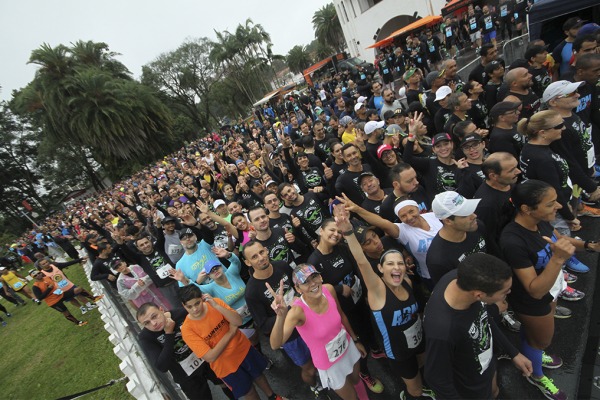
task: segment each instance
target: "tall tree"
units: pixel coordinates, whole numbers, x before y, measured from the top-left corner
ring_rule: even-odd
[[[115,53],[110,52],[106,43],[78,42],[69,47],[61,45],[54,48],[46,44],[32,52],[29,62],[39,66],[33,81],[15,96],[14,103],[19,111],[31,115],[47,135],[58,141],[88,148],[99,162],[105,164],[146,157],[150,154],[161,154],[161,140],[165,137],[170,137],[171,114],[151,89],[133,80],[125,66],[114,59]]]
[[[312,61],[309,53],[305,47],[297,45],[290,49],[286,57],[287,63],[290,69],[294,73],[300,73],[311,65]]]
[[[315,36],[321,44],[331,47],[338,52],[344,51],[346,45],[341,24],[337,14],[333,3],[329,3],[315,12],[312,20]]]

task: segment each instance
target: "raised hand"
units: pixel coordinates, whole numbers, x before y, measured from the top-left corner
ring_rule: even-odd
[[[284,237],[287,242],[291,244],[292,243],[294,243],[295,239],[295,238],[294,234],[288,231],[287,228],[284,228],[284,233],[285,231]]]
[[[565,261],[571,257],[575,252],[575,247],[570,241],[565,238],[561,238],[554,242],[548,237],[544,236],[543,238],[549,243],[553,256],[561,260]]]
[[[333,177],[333,170],[324,163],[322,163],[325,178],[329,180]]]
[[[343,233],[348,231],[353,230],[353,227],[349,220],[349,213],[346,208],[344,204],[336,204],[333,209],[333,215],[336,223],[338,227]]]
[[[212,247],[211,251],[219,258],[226,258],[229,256],[229,252],[225,249],[220,247],[218,247],[214,246],[216,247]]]
[[[287,306],[284,299],[283,294],[283,287],[284,289],[283,279],[282,279],[279,286],[278,290],[275,292],[267,281],[265,284],[273,299],[271,304],[271,308],[275,311],[278,316],[284,316],[287,312]]]

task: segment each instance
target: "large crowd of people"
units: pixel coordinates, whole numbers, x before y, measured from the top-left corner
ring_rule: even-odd
[[[573,17],[563,24],[565,39],[551,53],[542,41],[529,42],[524,57],[507,65],[498,57],[496,35],[511,37],[522,29],[526,1],[501,0],[496,10],[470,8],[461,20],[445,19],[440,36],[429,29],[400,45],[383,49],[376,63],[378,74],[371,76],[360,68],[317,79],[315,86],[256,108],[249,121],[239,121],[190,144],[90,198],[76,201],[10,248],[35,262],[33,291],[20,275],[2,267],[0,295],[15,304],[25,303],[15,292],[54,308],[78,326],[86,325],[67,310],[65,300],[87,313],[100,300],[68,280],[61,270],[82,260],[73,244],[83,247],[92,265],[90,280],[106,282],[107,294],[130,301],[142,330],[138,340],[158,371],[169,372],[190,399],[212,399],[207,380],[220,387],[228,398],[259,399],[257,388],[269,399],[283,399],[271,387],[264,373],[274,363],[262,354],[261,335],[273,349],[283,351],[300,370],[287,379],[300,379],[319,397],[332,390],[342,399],[368,399],[368,392],[381,393],[387,389],[366,363],[369,357],[389,363],[389,371],[405,383],[400,398],[495,398],[498,394],[496,367],[498,358],[508,358],[547,399],[567,399],[546,372],[563,364],[561,356],[544,352],[553,339],[555,318],[569,318],[572,312],[557,301],[579,301],[585,294],[570,286],[590,269],[575,257],[575,251],[600,252],[600,243],[575,237],[581,226],[600,216],[597,157],[600,146],[600,26]],[[464,81],[457,73],[456,48],[476,47],[481,61]],[[506,329],[520,333],[520,343],[512,343],[504,333]],[[60,264],[55,258],[64,252],[74,261]]]

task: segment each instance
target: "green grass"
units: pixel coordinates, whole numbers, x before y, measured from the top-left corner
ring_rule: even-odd
[[[80,310],[67,302],[67,307],[76,318],[90,322],[87,326],[79,327],[64,318],[62,314],[50,308],[44,303],[38,306],[21,295],[27,301],[27,305],[18,307],[2,299],[2,303],[13,315],[10,319],[0,314],[9,326],[0,327],[0,353],[2,357],[0,368],[0,385],[2,399],[31,399],[50,400],[73,394],[106,384],[112,379],[117,379],[123,376],[118,366],[120,361],[114,354],[98,310],[91,311],[82,316]],[[86,396],[85,400],[98,399],[134,399],[127,391],[125,380],[110,387],[101,389]],[[90,289],[82,267],[78,264],[65,269],[66,274],[76,285]],[[24,276],[30,268],[25,267],[20,273]]]

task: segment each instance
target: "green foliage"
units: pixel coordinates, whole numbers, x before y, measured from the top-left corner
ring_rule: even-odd
[[[287,57],[287,63],[290,69],[294,73],[300,73],[307,68],[312,64],[312,60],[310,54],[305,46],[296,45],[288,52]]]
[[[333,3],[329,3],[314,13],[312,21],[316,39],[324,46],[329,46],[335,50],[335,52],[342,52],[346,46],[344,37],[341,25]]]
[[[151,89],[131,79],[125,66],[114,59],[115,53],[109,52],[106,44],[80,41],[69,47],[61,45],[53,48],[46,44],[33,51],[29,62],[40,66],[33,81],[14,97],[14,105],[19,112],[29,114],[47,135],[58,141],[90,149],[95,159],[102,163],[114,161],[142,158],[149,154],[160,155],[160,138],[171,136],[171,116],[169,111],[154,94]]]

